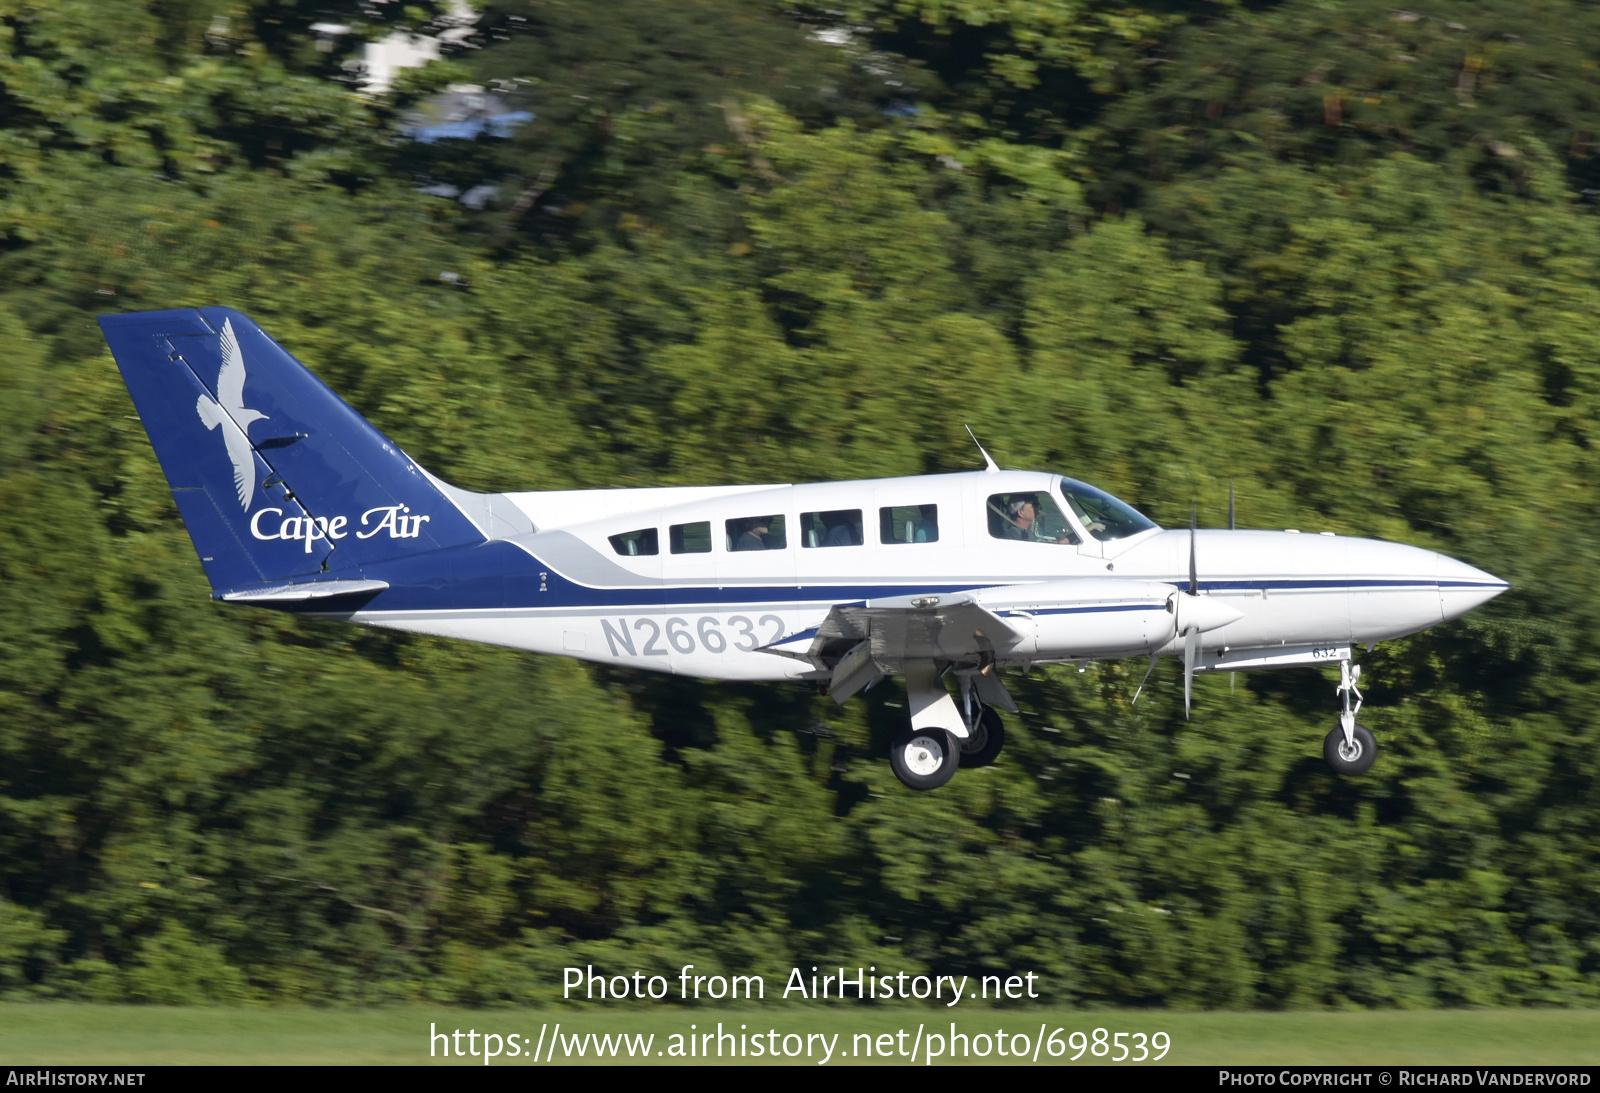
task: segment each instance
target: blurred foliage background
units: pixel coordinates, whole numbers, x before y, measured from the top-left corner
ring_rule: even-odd
[[[347,61],[395,27],[437,32],[446,6],[361,0],[0,0],[0,973],[8,996],[179,1002],[242,1000],[548,1002],[564,965],[783,974],[794,964],[1041,973],[1052,1002],[1215,1007],[1577,1005],[1600,1001],[1600,753],[1596,487],[1600,13],[1577,0],[1232,3],[1171,0],[495,0],[444,57],[370,96]],[[1006,465],[1054,469],[1104,485],[1161,521],[1222,523],[1232,480],[1242,526],[1338,531],[1434,547],[1510,579],[1514,590],[1466,619],[1368,653],[1368,713],[1385,751],[1369,776],[1340,782],[1319,758],[1334,686],[1315,671],[1200,682],[1196,718],[1183,722],[1178,673],[1159,670],[1152,702],[1128,705],[1141,663],[1037,671],[1012,683],[1024,709],[1000,764],[919,796],[896,784],[882,754],[904,715],[892,684],[842,709],[799,688],[702,684],[215,605],[93,316],[212,303],[241,307],[436,473],[475,490],[862,478],[971,468],[966,421]],[[480,83],[534,118],[509,136],[419,143],[409,113],[447,84]]]

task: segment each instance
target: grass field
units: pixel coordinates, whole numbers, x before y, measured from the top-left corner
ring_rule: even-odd
[[[918,1028],[947,1035],[953,1014],[922,1009],[817,1009],[785,1006],[743,1010],[473,1010],[426,1006],[366,1009],[152,1007],[0,1003],[0,1065],[307,1064],[483,1064],[481,1058],[429,1058],[429,1029],[490,1031],[519,1046],[518,1056],[493,1059],[494,1066],[531,1066],[532,1042],[561,1022],[563,1041],[571,1034],[655,1034],[646,1062],[667,1064],[672,1034],[702,1033],[722,1022],[724,1031],[784,1035],[837,1034],[831,1065],[869,1062],[851,1055],[857,1034],[891,1034],[903,1028],[910,1048]],[[960,1034],[1004,1031],[1015,1048],[1017,1032],[1036,1040],[1039,1028],[1112,1032],[1166,1032],[1172,1041],[1163,1063],[1258,1065],[1331,1064],[1600,1064],[1600,1011],[1520,1010],[1329,1013],[1180,1013],[1155,1011],[969,1010],[953,1016]],[[935,1064],[1019,1065],[1015,1057],[960,1058],[936,1057]],[[812,1057],[782,1058],[785,1063],[819,1065],[824,1041],[811,1039]],[[592,1043],[585,1059],[555,1057],[555,1063],[596,1063]],[[875,1056],[870,1062],[905,1065],[909,1058]],[[1087,1051],[1076,1065],[1098,1061]],[[738,1061],[771,1064],[770,1056]]]

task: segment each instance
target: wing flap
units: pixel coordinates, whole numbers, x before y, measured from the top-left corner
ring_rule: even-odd
[[[892,671],[908,660],[974,661],[1002,655],[1022,641],[1023,635],[970,596],[928,595],[870,601],[860,604],[835,605],[818,628],[809,651],[812,658],[820,658],[832,641],[868,642],[871,658],[882,670]]]

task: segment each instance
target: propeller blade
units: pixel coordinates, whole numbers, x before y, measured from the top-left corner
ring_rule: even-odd
[[[1228,530],[1235,530],[1235,507],[1234,482],[1230,478],[1229,508],[1228,506]]]
[[[1191,705],[1192,684],[1195,661],[1200,639],[1200,631],[1196,628],[1192,628],[1185,634],[1184,657],[1184,680],[1185,714],[1187,720],[1189,716]]]
[[[1191,535],[1189,567],[1189,595],[1194,596],[1198,594],[1198,587],[1195,540],[1196,536],[1197,506],[1192,505],[1191,516]]]
[[[1130,702],[1130,706],[1135,705],[1143,689],[1155,667],[1159,658],[1154,654],[1150,658],[1148,667],[1142,678],[1133,698]]]

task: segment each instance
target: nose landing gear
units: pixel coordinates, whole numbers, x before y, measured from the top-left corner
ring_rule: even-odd
[[[1357,684],[1361,674],[1360,665],[1353,666],[1347,659],[1340,662],[1341,680],[1337,691],[1343,704],[1339,725],[1330,732],[1324,741],[1324,756],[1334,771],[1342,775],[1357,775],[1369,770],[1375,761],[1377,749],[1375,738],[1369,729],[1355,721],[1363,700]]]

